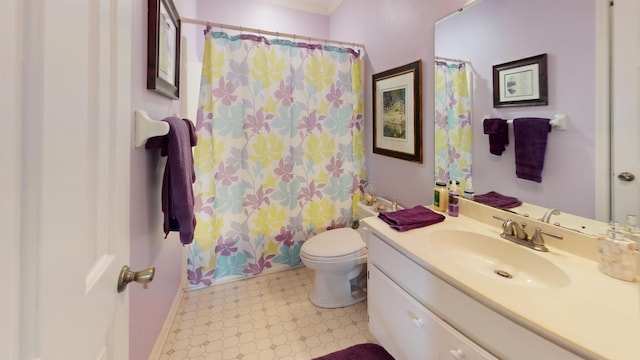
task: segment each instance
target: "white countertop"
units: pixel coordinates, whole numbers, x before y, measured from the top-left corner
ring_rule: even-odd
[[[639,284],[614,279],[598,271],[596,262],[553,247],[548,243],[550,251],[546,253],[538,252],[515,244],[552,262],[570,276],[570,284],[561,288],[536,288],[519,285],[492,278],[456,265],[440,254],[427,239],[435,231],[446,229],[472,231],[507,241],[498,237],[501,232],[499,220],[491,226],[460,214],[459,218],[447,217],[442,223],[405,232],[397,232],[375,217],[363,219],[363,223],[375,232],[392,241],[391,245],[423,267],[470,296],[502,315],[559,345],[582,356],[595,359],[632,360],[640,359],[640,290]]]

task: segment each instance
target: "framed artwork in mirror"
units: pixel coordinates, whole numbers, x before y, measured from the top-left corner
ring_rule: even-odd
[[[178,13],[172,0],[148,0],[148,36],[147,75],[147,88],[171,99],[179,99],[180,66],[180,49],[181,21]]]
[[[379,154],[410,161],[422,163],[421,97],[421,59],[414,62],[373,75],[373,152]]]
[[[493,66],[493,104],[494,108],[525,106],[535,106],[548,105],[547,53],[539,55]]]

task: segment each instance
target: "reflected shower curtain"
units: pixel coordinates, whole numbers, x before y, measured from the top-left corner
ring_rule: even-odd
[[[357,215],[357,202],[361,200],[364,177],[364,150],[361,57],[358,51],[330,46],[314,45],[244,34],[233,36],[220,32],[208,32],[205,36],[203,69],[197,123],[198,144],[194,153],[196,172],[195,196],[197,224],[194,243],[189,247],[188,276],[191,289],[271,271],[301,265],[299,253],[304,241],[315,234],[332,228],[351,226]]]
[[[456,180],[460,181],[460,192],[464,188],[466,181],[471,177],[472,153],[472,130],[470,116],[470,94],[467,76],[466,64],[462,62],[457,63],[440,61],[435,61],[435,133],[434,137],[435,147],[435,181],[443,181]]]

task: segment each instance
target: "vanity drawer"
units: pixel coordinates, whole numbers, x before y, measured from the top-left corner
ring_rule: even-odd
[[[430,284],[425,279],[429,272],[413,261],[393,248],[382,239],[373,233],[367,233],[368,239],[368,262],[376,266],[406,291],[422,302],[423,298],[419,295],[429,293]]]
[[[371,332],[392,356],[397,360],[438,359],[437,338],[436,334],[438,326],[435,317],[394,283],[375,266],[371,266],[368,270],[369,274],[368,285],[368,302],[369,328]]]
[[[454,328],[443,322],[439,332],[438,341],[440,360],[498,360],[498,359],[454,329]]]

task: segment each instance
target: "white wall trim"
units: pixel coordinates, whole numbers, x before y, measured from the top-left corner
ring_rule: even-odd
[[[182,288],[182,285],[178,287],[177,291],[162,328],[157,338],[155,343],[149,356],[149,360],[160,360],[161,353],[176,315],[185,292]]]
[[[342,0],[313,1],[309,0],[305,1],[293,0],[257,0],[260,2],[266,3],[274,5],[288,8],[292,9],[311,13],[315,13],[323,15],[331,15],[335,9],[342,4]]]
[[[2,198],[0,205],[0,227],[5,238],[0,245],[0,281],[3,285],[3,294],[0,298],[0,330],[0,357],[5,356],[9,359],[18,359],[20,348],[19,338],[20,324],[20,290],[21,204],[21,136],[22,116],[21,112],[22,56],[21,40],[23,19],[20,0],[11,0],[3,6],[3,10],[0,14],[0,43],[4,44],[5,55],[0,59],[0,63],[3,70],[0,74],[0,81],[3,85],[0,95],[0,107],[4,110],[3,129],[0,135],[0,162],[3,166],[3,174],[0,178],[0,191]]]
[[[595,182],[595,219],[608,222],[611,217],[611,158],[610,139],[611,135],[610,106],[610,37],[611,13],[610,0],[597,0],[595,13],[596,19],[596,90],[595,95],[596,99],[595,108],[596,115],[595,134],[595,172],[594,176]]]

